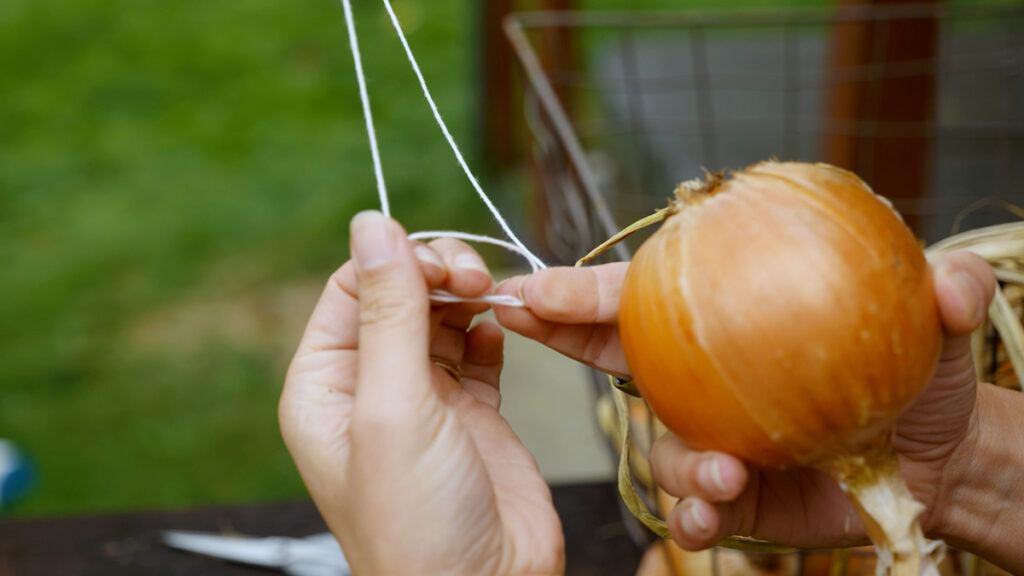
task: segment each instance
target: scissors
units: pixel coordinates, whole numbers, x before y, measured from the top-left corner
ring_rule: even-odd
[[[351,576],[351,570],[338,542],[331,533],[321,533],[302,538],[229,536],[211,533],[172,530],[162,532],[162,543],[168,547],[243,564],[277,569],[290,576]]]

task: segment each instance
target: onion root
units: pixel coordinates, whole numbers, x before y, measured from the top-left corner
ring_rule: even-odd
[[[939,576],[938,566],[944,555],[944,544],[940,541],[927,541],[917,518],[925,508],[913,496],[900,474],[898,458],[888,437],[884,442],[861,453],[837,457],[820,467],[834,478],[852,503],[875,546],[878,558],[876,574],[898,576]]]

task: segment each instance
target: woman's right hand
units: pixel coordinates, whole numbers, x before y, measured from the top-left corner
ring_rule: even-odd
[[[503,333],[491,322],[471,323],[487,306],[470,303],[431,304],[427,291],[441,288],[461,297],[476,298],[491,289],[491,278],[478,254],[457,240],[441,239],[426,245],[410,243],[401,225],[377,212],[364,212],[352,219],[351,246],[353,258],[330,278],[290,366],[278,409],[282,435],[320,513],[341,544],[356,574],[426,574],[553,575],[565,572],[564,538],[551,495],[534,459],[499,412]]]

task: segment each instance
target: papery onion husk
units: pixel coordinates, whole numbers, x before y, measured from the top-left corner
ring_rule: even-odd
[[[900,476],[890,438],[897,418],[929,384],[943,340],[930,271],[919,244],[897,213],[852,173],[824,164],[765,162],[736,173],[726,180],[715,177],[681,186],[662,226],[641,246],[628,270],[621,297],[619,324],[626,358],[638,388],[658,418],[695,450],[721,450],[763,467],[809,466],[822,469],[836,479],[854,504],[878,550],[881,563],[891,563],[893,575],[937,574],[935,546],[925,541],[916,518],[924,507],[915,501]]]

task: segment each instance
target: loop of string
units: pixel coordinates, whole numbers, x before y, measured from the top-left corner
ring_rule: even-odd
[[[507,250],[520,255],[524,257],[530,265],[533,272],[546,268],[545,264],[530,252],[525,250],[516,244],[487,236],[480,235],[456,231],[424,231],[411,234],[407,237],[411,240],[423,240],[441,238],[454,238],[471,242],[485,243],[501,247]]]
[[[546,267],[544,263],[531,253],[510,242],[486,236],[456,231],[424,231],[413,233],[408,236],[410,240],[422,240],[440,238],[454,238],[472,242],[485,243],[498,246],[522,256],[528,261],[534,273]],[[462,302],[480,302],[511,307],[525,307],[525,303],[518,298],[507,295],[489,295],[477,298],[468,298],[460,297],[443,290],[436,290],[431,293],[431,300],[439,303]]]
[[[383,0],[383,3],[431,111],[456,159],[475,191],[511,242],[484,236],[453,231],[421,232],[412,234],[408,237],[413,240],[432,238],[448,237],[500,246],[523,256],[529,263],[534,272],[546,267],[544,263],[525,246],[514,233],[497,208],[484,191],[469,167],[442,117],[432,96],[390,1]],[[341,0],[349,36],[363,111],[382,211],[386,215],[390,217],[390,210],[366,83],[350,0]],[[484,302],[495,305],[524,307],[524,303],[517,298],[505,295],[489,295],[476,298],[461,298],[445,291],[436,290],[431,292],[431,300],[435,302]]]

